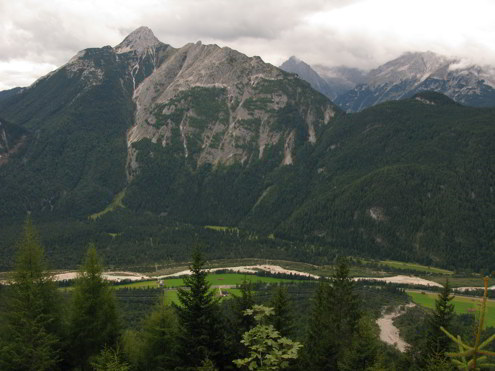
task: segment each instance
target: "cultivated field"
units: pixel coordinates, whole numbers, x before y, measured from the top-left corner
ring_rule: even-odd
[[[455,308],[455,312],[459,314],[467,314],[465,313],[475,314],[478,312],[481,300],[480,298],[474,298],[456,296],[453,301]],[[435,300],[439,294],[414,292],[408,291],[408,294],[416,304],[432,309],[435,307]],[[490,326],[495,327],[495,301],[489,301],[487,303],[487,307],[485,319],[485,323],[488,328]]]

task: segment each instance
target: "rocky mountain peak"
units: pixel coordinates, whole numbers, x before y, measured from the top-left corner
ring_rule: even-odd
[[[371,71],[368,76],[368,84],[377,86],[387,83],[396,83],[400,81],[411,79],[422,81],[441,68],[446,67],[454,61],[430,51],[426,52],[408,52],[403,54],[397,58]]]
[[[150,28],[143,26],[138,28],[129,34],[120,44],[115,47],[115,51],[118,53],[125,53],[133,50],[139,52],[147,49],[161,43],[155,36]]]

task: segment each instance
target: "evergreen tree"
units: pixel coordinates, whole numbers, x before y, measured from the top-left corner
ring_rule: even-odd
[[[56,286],[46,269],[43,254],[38,235],[29,217],[25,223],[22,237],[17,246],[18,251],[16,267],[7,296],[6,311],[2,314],[4,326],[1,330],[0,337],[0,370],[49,370],[56,369],[60,359],[60,338],[62,330],[61,319],[61,299],[57,291]]]
[[[303,351],[303,364],[305,368],[315,370],[337,370],[339,361],[346,350],[352,346],[352,341],[357,331],[359,320],[361,316],[359,300],[354,290],[354,283],[350,277],[348,264],[346,260],[340,259],[331,280],[330,284],[324,281],[321,282],[313,301],[306,342]]]
[[[205,360],[212,360],[221,370],[225,363],[223,355],[224,347],[223,333],[219,313],[218,299],[215,298],[214,294],[210,289],[210,285],[206,280],[207,272],[203,269],[205,262],[200,252],[197,249],[193,254],[193,261],[190,267],[192,274],[184,279],[185,288],[178,290],[178,297],[180,304],[175,306],[179,321],[178,352],[178,356],[184,369],[193,369],[202,365]]]
[[[359,321],[357,330],[352,340],[351,346],[343,349],[341,355],[338,365],[340,371],[348,371],[361,370],[366,371],[375,370],[379,368],[381,361],[379,357],[379,345],[377,342],[376,336],[373,330],[373,327],[371,319],[367,317],[362,317]]]
[[[269,317],[269,321],[280,334],[285,337],[289,337],[292,335],[294,324],[291,312],[290,302],[287,291],[287,288],[281,285],[278,285],[270,302],[269,306],[273,308],[274,312],[272,316]]]
[[[350,340],[357,329],[358,323],[361,316],[359,299],[354,289],[355,285],[350,276],[350,271],[348,263],[345,259],[340,259],[337,263],[336,269],[332,277],[328,298],[329,313],[331,318],[332,325],[336,334],[342,340],[338,341],[342,344],[345,339]]]
[[[102,263],[94,246],[90,246],[88,250],[73,291],[72,298],[72,305],[69,322],[70,346],[69,352],[71,360],[82,369],[89,369],[90,358],[98,354],[105,346],[115,348],[119,334],[119,325],[116,307],[116,300],[112,289],[104,280],[102,275],[103,271]]]
[[[253,308],[254,303],[253,293],[252,291],[251,282],[244,279],[239,287],[240,291],[240,296],[234,298],[234,302],[235,312],[236,317],[235,324],[236,332],[240,334],[241,337],[243,333],[248,331],[257,324],[252,316],[245,316],[245,310]]]
[[[178,362],[176,356],[176,340],[178,328],[178,324],[177,317],[172,307],[163,305],[161,302],[144,322],[142,337],[143,337],[143,347],[141,357],[140,368],[144,370],[169,370],[174,368]]]
[[[329,282],[321,280],[319,284],[314,297],[312,301],[311,310],[306,337],[304,344],[303,352],[301,360],[301,369],[314,370],[331,370],[332,365],[331,361],[336,357],[336,349],[333,345],[330,332],[330,324],[328,318],[328,308],[327,297],[329,289]]]
[[[443,358],[445,357],[444,353],[450,349],[450,339],[441,331],[441,327],[449,330],[451,321],[454,315],[454,304],[452,304],[453,297],[448,278],[442,290],[439,294],[435,302],[435,310],[431,313],[427,319],[428,330],[426,342],[426,348],[424,352],[425,361],[428,362],[428,358]]]

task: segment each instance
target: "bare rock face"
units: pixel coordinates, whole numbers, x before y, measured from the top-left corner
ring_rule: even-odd
[[[161,43],[155,36],[151,30],[147,27],[139,27],[125,38],[121,43],[114,48],[116,52],[120,54],[129,52],[134,51],[141,53],[146,50],[157,46],[161,44]]]
[[[0,166],[5,165],[8,161],[10,156],[14,154],[19,151],[26,141],[27,136],[27,132],[21,128],[7,123],[0,120]]]
[[[136,104],[135,123],[128,133],[128,178],[132,179],[139,167],[134,144],[144,139],[148,139],[165,147],[173,146],[195,167],[206,163],[214,165],[240,163],[245,164],[255,159],[262,159],[266,152],[266,148],[281,145],[281,164],[288,165],[293,163],[295,145],[302,141],[315,142],[323,126],[331,120],[335,113],[335,106],[293,75],[288,74],[256,57],[250,57],[229,48],[221,48],[216,45],[204,45],[199,42],[178,49],[168,48],[152,71],[140,84],[135,86],[133,98]],[[130,42],[125,43],[130,36],[121,44],[126,47],[117,46],[115,50],[124,50]],[[315,100],[322,104],[314,107]],[[154,40],[148,36],[146,40]]]

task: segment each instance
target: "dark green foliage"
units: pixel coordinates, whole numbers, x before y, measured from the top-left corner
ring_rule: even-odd
[[[282,285],[278,285],[275,290],[272,298],[269,304],[269,306],[273,308],[273,314],[268,319],[270,324],[272,324],[276,330],[280,333],[281,336],[291,338],[293,334],[294,326],[294,319],[292,315],[291,307],[291,303],[288,296],[287,288]]]
[[[178,297],[181,305],[175,305],[179,321],[178,354],[182,367],[188,369],[201,366],[203,362],[208,359],[214,361],[217,367],[223,368],[224,363],[223,359],[224,343],[224,334],[222,329],[218,301],[206,280],[207,272],[203,271],[205,262],[200,252],[196,250],[193,255],[193,259],[190,269],[193,273],[184,279],[184,283],[187,288],[178,290]]]
[[[130,355],[134,367],[139,370],[171,370],[178,364],[177,353],[177,347],[178,323],[176,314],[172,307],[163,305],[163,303],[159,303],[155,305],[154,309],[145,319],[142,323],[142,330],[138,332],[128,333],[124,336],[124,340],[126,351]],[[132,335],[136,339],[129,339]]]
[[[239,287],[241,292],[239,296],[234,296],[232,300],[224,301],[221,307],[226,324],[225,328],[226,332],[226,346],[230,354],[235,358],[245,357],[247,354],[245,347],[241,344],[242,336],[243,334],[253,328],[256,324],[254,318],[251,316],[246,316],[245,311],[252,308],[255,303],[255,299],[251,282],[244,280]]]
[[[443,288],[435,302],[435,310],[431,313],[427,319],[428,326],[429,326],[426,344],[426,348],[423,354],[426,359],[431,358],[435,359],[437,363],[445,353],[451,349],[450,341],[446,335],[439,329],[442,327],[451,331],[450,325],[454,314],[454,304],[451,303],[454,297],[450,288],[448,279],[447,279]]]
[[[64,67],[24,92],[1,102],[0,112],[6,119],[27,129],[36,134],[25,146],[23,153],[9,158],[8,164],[0,167],[0,197],[4,203],[0,209],[0,217],[21,214],[30,209],[36,213],[85,216],[103,209],[125,185],[126,131],[132,122],[133,103],[127,80],[122,84],[121,69],[111,48],[87,51],[104,76],[100,83],[93,85],[81,76],[83,70],[75,72]]]
[[[115,297],[112,289],[102,278],[103,266],[94,246],[88,249],[72,294],[72,303],[69,321],[69,348],[68,352],[72,361],[83,369],[88,369],[91,358],[96,355],[105,347],[115,347],[119,334],[119,325]]]
[[[23,128],[17,125],[12,124],[6,121],[0,117],[0,155],[11,152],[16,153],[24,148],[21,147],[24,145],[29,134],[29,132]],[[0,159],[0,165],[2,162]]]
[[[334,245],[355,249],[357,245],[361,254],[386,256],[404,260],[416,260],[424,263],[441,262],[453,268],[462,264],[482,267],[493,265],[493,254],[489,253],[493,247],[495,214],[493,194],[495,153],[491,144],[495,134],[494,109],[475,109],[453,104],[428,105],[412,100],[385,103],[355,114],[337,119],[325,133],[310,156],[309,164],[313,164],[312,182],[305,200],[276,231],[287,237],[298,238],[302,236],[320,238]]]
[[[343,371],[366,370],[370,371],[376,369],[375,367],[379,366],[380,359],[379,358],[379,341],[377,338],[375,330],[373,326],[373,321],[368,317],[361,317],[359,321],[357,330],[355,333],[349,348],[344,348],[338,363],[338,369]]]
[[[252,308],[255,303],[254,301],[252,288],[251,285],[251,281],[243,281],[240,287],[241,293],[239,297],[235,297],[234,300],[235,322],[234,327],[237,333],[243,334],[245,332],[250,330],[255,324],[254,317],[245,315],[245,310]]]
[[[12,276],[13,283],[5,295],[5,306],[0,314],[2,318],[0,322],[0,370],[51,370],[56,369],[60,361],[61,351],[60,353],[62,331],[61,320],[61,298],[57,291],[56,286],[46,270],[43,253],[36,230],[33,226],[29,217],[25,223],[23,234],[17,246],[18,250],[16,268]]]
[[[313,370],[337,370],[339,361],[348,358],[349,363],[361,361],[351,360],[352,356],[348,352],[354,352],[353,343],[361,316],[359,299],[354,291],[354,283],[349,276],[349,269],[345,260],[341,259],[338,264],[330,282],[321,282],[315,296],[312,306],[312,310],[309,320],[308,331],[303,354],[302,363],[305,368]],[[355,342],[354,346],[359,346],[359,342]]]

